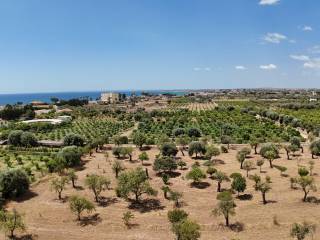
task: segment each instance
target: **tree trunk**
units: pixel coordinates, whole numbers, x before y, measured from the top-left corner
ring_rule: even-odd
[[[218,182],[217,192],[221,192],[221,184],[222,183]]]
[[[183,156],[185,156],[185,155],[183,151],[183,149],[180,150]]]
[[[59,190],[58,195],[59,200],[61,200],[62,196],[61,195],[61,190],[60,192]]]
[[[258,154],[257,150],[257,146],[254,147],[255,153],[256,154]]]
[[[286,152],[287,156],[287,160],[290,160],[290,156],[288,151]]]
[[[228,226],[229,228],[229,218],[228,214],[225,218],[227,228]]]
[[[72,179],[72,184],[73,188],[77,187],[75,185],[75,181],[76,180]]]
[[[262,192],[263,204],[267,204],[266,197],[264,192]]]
[[[78,221],[81,221],[81,216],[79,211],[78,214]]]
[[[301,153],[304,153],[304,149],[302,145],[301,148]]]
[[[308,192],[304,190],[304,194],[303,201],[306,202],[307,200],[307,198]]]
[[[243,163],[245,161],[240,162],[240,169],[243,169]]]
[[[272,160],[269,160],[270,168],[273,168]]]

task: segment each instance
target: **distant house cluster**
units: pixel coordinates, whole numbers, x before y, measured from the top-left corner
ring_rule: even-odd
[[[120,102],[124,100],[125,100],[126,96],[127,95],[119,93],[111,92],[106,92],[101,94],[101,102],[105,103],[109,103],[111,104]]]

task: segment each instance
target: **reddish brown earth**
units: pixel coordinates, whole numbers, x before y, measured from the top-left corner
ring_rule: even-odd
[[[8,204],[9,208],[15,207],[18,211],[24,214],[27,227],[25,234],[32,234],[35,239],[55,240],[68,239],[126,239],[135,240],[144,239],[153,240],[174,239],[167,218],[167,212],[173,208],[173,203],[165,200],[160,189],[163,185],[161,178],[157,177],[153,171],[150,163],[148,167],[152,186],[160,191],[156,199],[160,199],[160,206],[153,210],[131,209],[135,216],[132,222],[134,225],[130,230],[125,227],[122,220],[122,214],[127,211],[130,203],[116,197],[114,190],[105,191],[102,195],[106,198],[103,206],[97,205],[96,210],[97,218],[82,224],[76,221],[76,216],[71,213],[66,199],[73,194],[85,196],[93,201],[93,194],[84,187],[84,179],[88,173],[96,173],[108,176],[112,181],[112,189],[117,185],[111,169],[111,163],[114,158],[110,152],[107,162],[103,153],[98,153],[91,157],[84,157],[86,163],[84,169],[77,172],[79,178],[77,191],[68,185],[67,190],[63,192],[64,202],[57,200],[57,195],[50,191],[50,180],[53,176],[47,176],[31,188],[32,194],[19,202],[13,201]],[[217,240],[238,239],[244,240],[251,239],[267,240],[274,239],[284,240],[291,239],[289,234],[291,223],[307,220],[318,225],[320,221],[320,205],[315,203],[302,203],[303,191],[290,189],[290,177],[297,175],[298,164],[307,166],[311,156],[308,152],[289,161],[288,161],[283,151],[280,158],[273,163],[288,167],[288,177],[281,177],[279,171],[275,169],[270,169],[267,161],[263,167],[265,173],[261,175],[269,175],[272,180],[272,190],[267,194],[267,198],[270,202],[266,205],[262,204],[260,192],[254,192],[252,180],[247,179],[248,188],[244,193],[253,195],[253,200],[242,200],[236,199],[236,216],[231,218],[231,223],[239,223],[244,225],[243,231],[235,232],[222,226],[224,221],[222,217],[214,217],[211,213],[217,202],[216,182],[208,177],[205,181],[209,186],[204,189],[192,188],[189,181],[183,179],[188,170],[177,170],[182,175],[170,180],[172,189],[183,192],[183,209],[189,213],[190,218],[198,222],[201,226],[201,239],[213,239]],[[216,165],[217,168],[229,174],[236,172],[241,172],[245,175],[245,171],[239,169],[239,164],[236,160],[236,151],[241,146],[236,146],[227,154],[223,154],[218,157],[221,163]],[[136,150],[133,157],[134,163],[124,160],[123,161],[127,169],[142,165],[136,160],[140,151]],[[320,185],[320,159],[315,159],[316,164],[314,170],[316,183]],[[187,161],[189,169],[194,160],[187,156],[183,158],[179,152],[178,156]],[[152,160],[158,151],[155,147],[147,152]],[[320,199],[320,192],[311,192],[310,195]],[[231,183],[223,183],[223,188],[229,188]],[[280,223],[277,227],[273,222],[274,217]],[[260,156],[252,154],[252,160],[256,160]],[[260,173],[257,168],[249,174]],[[313,239],[320,239],[320,235],[316,234]],[[84,216],[90,216],[85,213]]]

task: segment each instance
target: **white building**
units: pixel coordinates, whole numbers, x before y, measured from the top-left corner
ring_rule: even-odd
[[[102,93],[101,96],[101,101],[107,103],[115,103],[120,101],[120,94],[118,93],[109,92],[107,93]]]

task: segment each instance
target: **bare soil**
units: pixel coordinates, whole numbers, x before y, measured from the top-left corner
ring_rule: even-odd
[[[26,232],[19,235],[31,234],[36,239],[56,240],[65,239],[108,239],[135,240],[144,239],[153,240],[174,239],[167,218],[167,212],[173,208],[173,203],[164,199],[163,194],[160,189],[163,185],[162,181],[152,169],[152,163],[155,156],[159,151],[155,147],[147,151],[151,159],[144,167],[148,168],[152,186],[159,191],[158,196],[154,198],[143,196],[144,204],[139,207],[132,207],[131,203],[116,197],[114,189],[117,183],[111,168],[114,158],[110,151],[108,160],[103,153],[96,153],[91,157],[87,156],[83,159],[85,163],[84,168],[77,172],[79,179],[77,183],[78,188],[74,190],[70,184],[62,194],[65,201],[58,201],[56,193],[50,191],[50,179],[54,176],[47,176],[31,187],[31,193],[22,199],[18,199],[7,204],[8,208],[15,208],[24,214],[27,226]],[[188,170],[177,170],[178,176],[170,179],[170,188],[183,192],[183,209],[189,213],[190,218],[198,222],[201,226],[201,239],[211,239],[220,240],[235,239],[284,240],[291,239],[289,233],[291,224],[307,220],[318,225],[320,221],[320,192],[311,192],[314,202],[302,203],[303,192],[299,189],[295,190],[290,188],[290,177],[296,176],[299,165],[307,166],[312,157],[306,149],[304,154],[287,161],[285,151],[281,151],[281,158],[274,160],[274,164],[288,167],[287,177],[281,176],[279,171],[275,168],[271,169],[267,161],[264,163],[262,176],[267,175],[272,178],[272,189],[267,195],[268,204],[263,206],[261,194],[253,189],[253,181],[247,179],[247,190],[242,194],[252,195],[252,200],[244,200],[236,199],[236,215],[230,218],[234,228],[230,229],[223,226],[224,221],[223,217],[214,217],[211,213],[217,202],[217,182],[209,178],[204,180],[203,188],[191,187],[190,182],[184,179]],[[76,216],[70,212],[67,200],[71,195],[76,194],[82,195],[94,201],[93,193],[85,188],[84,181],[86,175],[91,173],[98,173],[109,177],[112,181],[112,189],[101,193],[104,198],[103,203],[96,205],[96,212],[89,214],[83,213],[85,220],[80,223],[76,221]],[[218,156],[216,168],[230,174],[234,172],[240,172],[245,176],[245,171],[239,169],[239,164],[236,159],[236,153],[243,145],[233,146],[229,153]],[[123,225],[122,214],[130,209],[135,215],[132,226],[129,230]],[[127,169],[138,167],[142,164],[137,160],[140,151],[136,148],[133,158],[133,162],[122,160]],[[320,159],[315,159],[314,175],[316,183],[320,184]],[[187,162],[189,169],[195,161],[188,156],[182,156],[180,152],[178,156]],[[255,161],[261,156],[251,154],[251,160]],[[230,187],[230,183],[223,183],[222,187],[226,189]],[[260,174],[258,169],[253,169],[250,174]],[[313,239],[320,239],[320,235],[316,233]],[[278,224],[273,223],[275,218]]]

